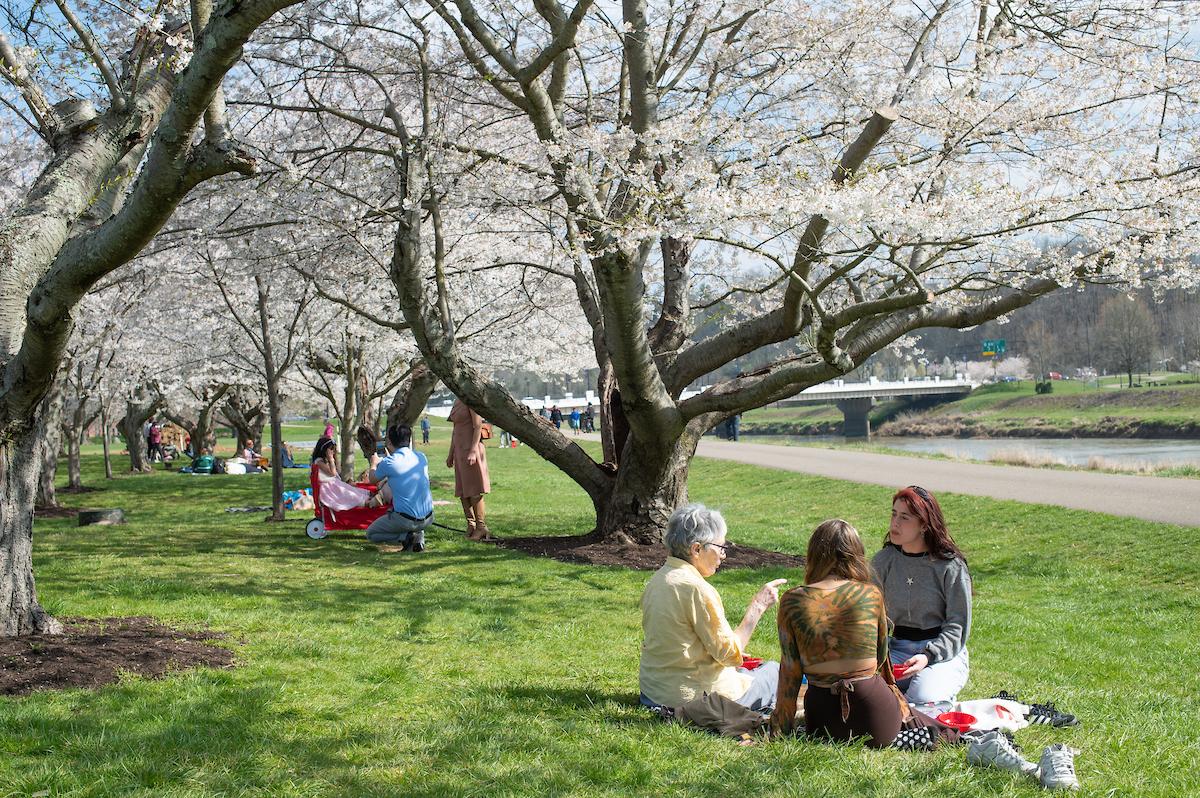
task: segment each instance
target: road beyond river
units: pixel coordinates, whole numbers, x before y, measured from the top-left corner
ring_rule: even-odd
[[[935,492],[941,491],[1063,507],[1186,526],[1200,526],[1200,479],[1153,477],[970,463],[811,447],[725,442],[704,438],[697,449],[699,456],[898,488],[913,483]]]

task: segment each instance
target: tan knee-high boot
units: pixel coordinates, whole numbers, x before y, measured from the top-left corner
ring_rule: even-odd
[[[473,507],[475,513],[478,538],[482,540],[491,538],[490,531],[485,522],[485,506],[483,497],[481,495],[474,504]]]
[[[477,535],[477,523],[473,505],[469,498],[464,497],[460,499],[467,525],[467,537],[470,539],[476,539]]]

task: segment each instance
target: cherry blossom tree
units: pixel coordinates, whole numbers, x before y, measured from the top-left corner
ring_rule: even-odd
[[[96,283],[135,256],[169,218],[179,201],[199,183],[232,172],[252,173],[256,162],[231,136],[220,88],[222,80],[257,27],[294,0],[232,0],[213,7],[210,0],[192,0],[188,9],[158,4],[147,14],[135,6],[59,0],[51,4],[3,3],[0,36],[0,130],[20,129],[23,143],[35,156],[20,195],[9,195],[0,229],[0,635],[15,635],[62,630],[37,602],[32,566],[32,507],[38,472],[37,453],[42,443],[41,403],[55,382],[79,302]]]
[[[432,370],[480,413],[511,430],[572,477],[593,498],[599,535],[612,541],[656,542],[671,510],[686,499],[688,466],[701,435],[720,420],[849,372],[884,347],[904,347],[911,333],[927,327],[969,327],[1006,314],[1064,286],[1080,284],[1194,286],[1197,207],[1196,99],[1200,72],[1189,31],[1200,9],[1167,1],[1077,0],[1056,4],[942,0],[902,3],[768,1],[752,4],[622,0],[619,18],[591,0],[510,3],[432,0],[391,13],[371,6],[370,26],[340,25],[334,18],[300,31],[288,66],[333,135],[323,150],[349,162],[390,165],[395,175],[378,207],[398,220],[389,273],[416,344]],[[459,287],[468,280],[506,285],[515,264],[554,282],[588,326],[607,418],[625,422],[606,426],[605,464],[540,422],[499,383],[461,340],[461,324],[478,310],[479,294]],[[684,389],[763,350],[772,353],[765,364],[717,379],[701,394],[682,400]],[[358,127],[350,136],[331,119]]]

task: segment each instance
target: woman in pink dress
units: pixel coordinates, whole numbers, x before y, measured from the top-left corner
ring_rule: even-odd
[[[485,521],[484,495],[490,492],[490,481],[486,459],[486,451],[481,439],[482,418],[460,399],[453,406],[448,418],[453,425],[450,448],[446,463],[447,467],[453,468],[455,476],[455,496],[460,498],[467,524],[467,538],[471,540],[493,540]]]
[[[323,438],[317,443],[313,453],[313,466],[316,470],[320,485],[319,497],[321,504],[336,512],[361,507],[374,506],[378,499],[369,491],[347,483],[341,479],[337,471],[337,451],[335,442],[331,439]]]

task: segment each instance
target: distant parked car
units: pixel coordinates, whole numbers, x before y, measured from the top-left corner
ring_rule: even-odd
[[[1047,374],[1051,380],[1060,380],[1064,379],[1063,375],[1058,372],[1051,371]]]
[[[1014,376],[1008,375],[1010,376],[1005,376],[1001,378],[1001,382],[1010,383],[1019,382],[1019,378]]]

